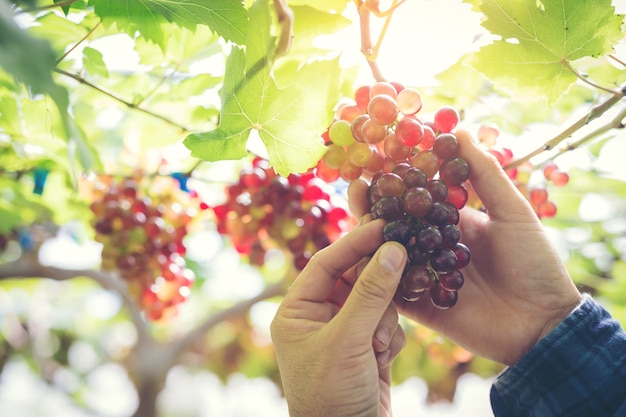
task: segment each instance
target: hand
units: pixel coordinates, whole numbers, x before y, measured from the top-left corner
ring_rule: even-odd
[[[478,355],[510,365],[516,363],[526,352],[559,323],[579,304],[581,297],[531,206],[510,180],[493,156],[478,147],[467,132],[461,130],[456,132],[460,155],[469,163],[471,170],[470,183],[486,209],[486,213],[468,207],[461,209],[461,241],[469,247],[471,252],[470,264],[461,271],[466,279],[457,303],[451,310],[437,310],[426,296],[413,304],[400,299],[395,300],[399,310],[404,314],[441,333],[460,345]],[[354,181],[349,190],[351,209],[357,216],[369,210],[365,193],[367,188],[366,183]]]
[[[283,386],[291,417],[330,416],[391,416],[390,393],[390,363],[405,344],[404,334],[398,324],[398,317],[392,299],[408,257],[403,246],[394,242],[382,243],[383,220],[375,220],[358,226],[343,238],[314,255],[295,281],[282,302],[271,325],[271,333],[275,348]]]

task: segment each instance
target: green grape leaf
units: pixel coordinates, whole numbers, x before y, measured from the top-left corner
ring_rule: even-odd
[[[61,3],[62,3],[61,9],[62,9],[66,17],[69,13],[70,8],[79,9],[84,9],[86,5],[86,2],[82,0],[78,0],[73,2],[68,3],[66,0],[54,0],[54,4]]]
[[[28,31],[22,29],[12,20],[10,11],[6,7],[5,3],[0,3],[0,65],[20,82],[26,84],[34,94],[46,94],[54,101],[59,112],[60,119],[64,128],[65,137],[69,139],[72,133],[68,111],[69,101],[68,90],[55,83],[52,72],[56,65],[56,56],[49,42],[32,36]]]
[[[615,10],[610,0],[553,0],[533,1],[483,0],[481,10],[487,18],[482,24],[487,30],[503,38],[481,48],[471,59],[471,63],[491,80],[497,87],[519,96],[542,97],[552,104],[578,79],[570,68],[571,62],[584,57],[598,57],[611,52],[613,48],[622,38],[621,27],[624,16],[614,14]]]
[[[222,102],[220,123],[217,129],[207,132],[191,134],[183,142],[192,151],[192,156],[211,161],[230,159],[240,159],[247,155],[247,144],[252,131],[256,130],[268,153],[270,163],[279,174],[284,175],[295,172],[302,172],[315,165],[326,150],[319,136],[332,120],[332,104],[337,98],[338,60],[315,61],[301,66],[288,85],[279,86],[272,75],[268,58],[273,50],[273,41],[269,34],[271,21],[266,1],[257,1],[250,11],[251,27],[266,29],[249,35],[245,48],[233,48],[227,61],[224,82],[220,92]]]
[[[88,32],[87,28],[68,19],[59,16],[54,13],[48,13],[36,19],[37,24],[29,28],[30,32],[39,38],[47,40],[51,45],[57,57],[60,57],[68,46],[73,44],[85,36]]]
[[[140,1],[134,0],[90,0],[89,4],[93,6],[97,14],[107,26],[115,23],[119,29],[123,30],[133,37],[137,30],[145,37],[164,48],[167,41],[162,32],[162,25],[169,22],[188,29],[193,30],[199,25],[206,25],[225,39],[241,45],[245,40],[248,24],[247,11],[241,1],[231,0],[181,0],[177,1],[161,0]]]
[[[307,6],[312,7],[325,12],[331,12],[335,14],[340,14],[343,12],[350,0],[318,0],[314,1],[308,0],[289,0],[289,7],[298,6]]]
[[[97,75],[105,77],[109,77],[109,73],[105,62],[104,62],[102,53],[96,49],[89,47],[85,47],[83,50],[83,64],[87,72],[92,75]]]

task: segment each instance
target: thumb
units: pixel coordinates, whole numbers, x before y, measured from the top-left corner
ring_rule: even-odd
[[[345,303],[335,318],[340,323],[339,327],[355,336],[370,340],[381,318],[392,300],[401,277],[407,260],[406,248],[397,242],[385,242],[377,251],[363,270],[354,285]]]

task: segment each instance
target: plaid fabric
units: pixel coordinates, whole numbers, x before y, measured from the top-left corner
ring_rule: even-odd
[[[626,334],[617,321],[611,318],[610,314],[589,296],[585,295],[582,304],[548,335],[541,340],[516,364],[498,376],[491,389],[491,404],[496,417],[545,417],[560,416],[575,417],[626,416]]]

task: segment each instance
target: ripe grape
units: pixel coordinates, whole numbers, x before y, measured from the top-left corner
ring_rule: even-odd
[[[435,131],[443,133],[449,133],[455,128],[458,123],[460,118],[458,112],[453,107],[447,106],[443,106],[435,113],[434,117],[434,121]]]
[[[326,158],[336,169],[342,179],[349,182],[362,177],[370,183],[367,193],[372,218],[385,220],[382,239],[396,241],[407,247],[408,263],[398,287],[398,292],[406,301],[415,302],[430,293],[430,300],[440,309],[450,308],[456,303],[463,278],[459,270],[469,263],[469,249],[460,242],[459,211],[467,203],[469,195],[464,185],[470,174],[470,166],[459,155],[459,143],[453,131],[459,121],[459,113],[451,107],[445,106],[435,111],[433,120],[424,120],[418,115],[423,105],[421,94],[416,90],[396,83],[379,82],[370,86],[359,87],[354,95],[354,105],[365,111],[352,119],[350,127],[353,142],[338,143],[334,138],[339,135],[333,130],[347,131],[344,120],[335,120],[323,136],[328,149]],[[333,160],[336,151],[338,160],[342,157],[333,146],[344,148],[347,160],[340,165]],[[318,163],[315,173],[320,178],[330,177],[327,167]],[[340,113],[357,114],[349,109],[351,104],[345,104]]]
[[[257,158],[253,161],[254,168],[265,175],[258,176],[264,180],[256,188],[249,188],[240,178],[238,182],[228,185],[225,190],[226,202],[211,208],[215,216],[218,231],[224,235],[228,235],[236,250],[253,265],[260,266],[264,264],[265,254],[268,250],[278,248],[290,254],[294,266],[298,269],[302,269],[314,253],[333,242],[345,231],[349,224],[348,212],[343,208],[332,204],[327,184],[321,180],[322,175],[326,176],[331,169],[326,164],[319,165],[328,158],[333,161],[335,153],[344,152],[344,156],[337,159],[345,158],[339,169],[334,171],[343,175],[358,178],[362,172],[362,167],[355,165],[351,161],[362,162],[363,153],[371,158],[371,150],[366,143],[354,142],[345,148],[334,144],[328,144],[328,151],[318,164],[315,173],[294,174],[284,177],[277,175],[265,159]]]
[[[412,88],[406,88],[399,92],[396,99],[399,111],[406,115],[411,115],[417,113],[421,109],[422,105],[422,99],[420,93],[416,90]]]
[[[148,176],[137,173],[132,177],[119,179],[102,176],[93,186],[93,202],[89,205],[94,216],[93,223],[97,241],[103,245],[101,269],[108,271],[117,271],[120,277],[128,283],[130,291],[149,320],[157,320],[175,313],[178,305],[187,299],[194,280],[194,273],[186,267],[185,257],[186,250],[183,240],[187,233],[188,227],[197,212],[197,202],[173,184],[156,184],[148,182]],[[241,180],[253,189],[259,186],[259,181],[263,181],[264,174],[252,169],[244,172]],[[178,181],[172,177],[170,181]]]
[[[368,113],[373,121],[381,125],[389,125],[395,122],[398,114],[397,104],[395,99],[385,94],[379,94],[370,99],[368,106]]]
[[[438,136],[437,136],[433,145],[433,152],[441,159],[448,159],[452,158],[456,156],[458,151],[458,141],[455,135],[448,133],[444,133]]]
[[[403,145],[408,146],[415,146],[420,143],[423,139],[424,131],[421,123],[417,119],[409,117],[405,117],[398,122],[396,128],[395,132],[398,139]]]
[[[399,219],[386,223],[383,229],[383,241],[395,241],[400,243],[404,245],[408,244],[412,236],[413,230],[412,224],[408,220],[404,219]]]
[[[455,290],[449,291],[439,284],[433,286],[430,290],[430,294],[433,305],[438,308],[443,310],[448,309],[454,306],[458,300],[458,292]]]

